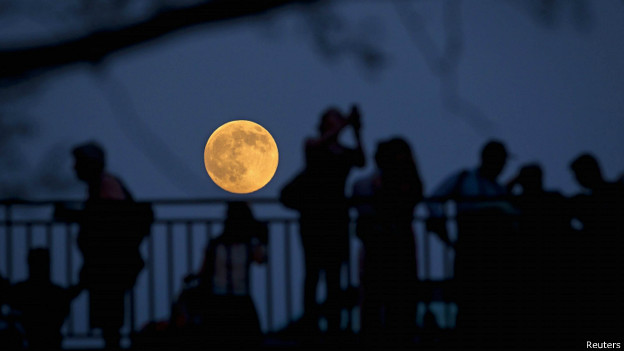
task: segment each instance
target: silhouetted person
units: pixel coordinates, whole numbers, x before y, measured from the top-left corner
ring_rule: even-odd
[[[71,302],[80,292],[80,287],[73,287],[66,289],[52,283],[50,279],[50,257],[48,249],[32,249],[28,255],[29,271],[29,279],[11,286],[9,290],[8,299],[10,306],[21,313],[21,323],[26,334],[28,349],[37,350],[56,350],[61,349],[62,337],[60,330],[69,312]]]
[[[80,232],[77,239],[77,244],[83,256],[83,264],[80,274],[80,282],[90,293],[90,327],[101,328],[107,348],[119,348],[120,330],[124,320],[124,295],[134,284],[137,276],[144,266],[139,250],[140,241],[149,233],[152,216],[151,208],[147,205],[135,203],[130,193],[119,179],[105,171],[105,155],[103,149],[95,143],[91,142],[75,147],[72,152],[74,157],[74,169],[78,178],[88,185],[88,197],[83,210],[72,210],[58,206],[55,213],[56,218],[74,220],[80,222]]]
[[[200,316],[202,326],[198,329],[199,335],[193,336],[192,344],[217,346],[221,349],[233,349],[258,347],[262,340],[262,334],[257,313],[250,292],[250,272],[252,263],[266,263],[266,246],[268,239],[268,229],[266,223],[256,220],[247,204],[242,202],[230,202],[228,206],[227,215],[222,234],[210,242],[206,251],[203,267],[198,276],[186,278],[197,278],[198,283],[197,288],[181,299],[188,315]]]
[[[569,308],[574,308],[566,298],[573,287],[571,283],[576,273],[572,270],[571,249],[576,245],[575,238],[570,231],[571,213],[569,202],[560,193],[544,189],[542,168],[536,164],[529,164],[522,167],[519,172],[507,185],[509,191],[514,195],[511,200],[514,206],[519,212],[517,219],[517,234],[511,238],[513,246],[509,255],[512,260],[510,274],[513,275],[513,294],[515,302],[506,310],[515,316],[516,328],[521,331],[515,343],[528,347],[536,341],[546,342],[552,339],[552,333],[562,334],[569,332],[567,318],[561,318]]]
[[[319,136],[307,139],[305,143],[307,190],[312,196],[306,200],[305,206],[300,209],[300,232],[305,256],[306,274],[304,288],[304,318],[313,324],[313,328],[317,329],[318,321],[322,314],[316,301],[316,294],[320,273],[324,271],[327,290],[325,314],[328,324],[328,330],[334,332],[340,330],[341,298],[341,266],[348,261],[349,245],[349,222],[348,207],[345,195],[345,181],[352,167],[364,167],[365,159],[360,139],[360,115],[355,105],[347,117],[335,108],[330,108],[322,114],[319,130]],[[357,145],[354,149],[346,147],[339,142],[338,137],[348,126],[353,130]]]
[[[584,193],[578,195],[573,198],[574,216],[581,224],[579,244],[576,252],[578,265],[576,274],[578,283],[577,290],[580,294],[580,320],[577,326],[586,335],[594,337],[616,337],[624,328],[623,318],[624,312],[622,281],[624,281],[624,262],[623,258],[624,246],[623,238],[624,232],[624,188],[620,182],[610,182],[604,179],[601,169],[595,157],[589,154],[582,154],[573,161],[570,166],[579,185],[584,188]]]
[[[498,141],[490,141],[482,148],[480,163],[476,169],[460,171],[446,180],[434,191],[433,196],[442,199],[451,199],[456,202],[457,214],[457,239],[453,244],[455,248],[454,279],[458,295],[457,327],[463,339],[463,344],[483,347],[495,345],[485,340],[493,341],[513,331],[506,327],[505,307],[514,301],[506,301],[510,292],[508,264],[510,260],[506,256],[510,250],[511,221],[508,215],[515,212],[510,204],[501,198],[507,194],[506,188],[496,182],[506,163],[508,154],[503,144]],[[430,203],[429,208],[431,217],[428,221],[429,229],[437,233],[445,242],[450,242],[446,230],[442,203]]]
[[[543,185],[543,173],[541,167],[536,164],[529,164],[522,167],[517,175],[510,180],[507,185],[509,192],[513,194],[512,203],[519,212],[518,221],[519,240],[517,249],[522,256],[524,262],[536,267],[542,267],[552,262],[542,262],[546,255],[552,255],[570,239],[569,232],[571,217],[571,209],[565,198],[558,192],[546,190]]]
[[[361,202],[358,206],[357,232],[364,246],[364,263],[362,281],[364,296],[362,311],[362,332],[368,342],[387,344],[405,344],[414,338],[417,306],[417,272],[416,249],[412,225],[414,208],[422,198],[422,184],[416,164],[409,145],[406,141],[400,138],[395,138],[379,143],[375,157],[378,170],[372,176],[359,180],[354,186],[353,196],[355,201]]]
[[[624,188],[621,182],[609,182],[604,179],[598,162],[595,157],[589,154],[582,154],[573,161],[570,166],[578,183],[584,190],[584,194],[580,194],[576,198],[577,209],[576,216],[583,224],[583,231],[591,235],[596,235],[600,234],[612,236],[615,233],[622,233],[623,220],[621,215],[623,199],[622,194]]]

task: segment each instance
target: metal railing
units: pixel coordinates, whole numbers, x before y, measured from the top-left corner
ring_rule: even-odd
[[[200,270],[206,246],[222,229],[227,199],[202,199],[198,200],[150,200],[155,214],[151,235],[143,240],[140,250],[146,264],[126,302],[126,321],[121,333],[126,337],[134,334],[150,321],[168,320],[174,302],[184,287],[184,277]],[[299,240],[297,214],[282,208],[275,199],[248,199],[257,218],[269,224],[268,259],[264,266],[254,266],[252,273],[252,295],[265,332],[277,331],[295,320],[302,314],[302,291],[304,271],[303,254]],[[82,258],[75,241],[79,229],[77,224],[58,222],[53,219],[52,212],[55,201],[30,202],[20,201],[0,201],[0,274],[12,283],[28,278],[26,259],[29,249],[37,247],[49,248],[51,256],[51,276],[54,283],[63,286],[76,285]],[[439,301],[437,313],[443,327],[452,327],[454,323],[454,307],[441,293],[445,281],[452,276],[453,250],[447,247],[432,234],[426,232],[420,211],[416,211],[414,225],[416,238],[419,275],[423,287],[429,290],[430,301]],[[88,297],[84,292],[72,304],[71,312],[62,330],[66,343],[81,340],[97,340],[101,336],[88,326]],[[351,256],[344,285],[355,286],[359,285],[359,241],[351,234]],[[351,328],[358,330],[357,312],[351,311]]]

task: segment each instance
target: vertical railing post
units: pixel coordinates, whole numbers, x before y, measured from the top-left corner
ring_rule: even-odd
[[[25,227],[26,235],[26,246],[27,252],[33,247],[33,243],[32,224],[30,223],[26,223]]]
[[[430,257],[431,259],[430,251],[431,247],[430,246],[430,234],[426,229],[423,234],[423,247],[424,245],[423,254],[423,258],[424,280],[428,281],[431,280],[431,270]]]
[[[271,269],[272,265],[271,264],[272,259],[271,250],[272,242],[273,241],[269,240],[267,245],[266,270],[266,285],[267,319],[267,328],[269,332],[273,330],[273,322],[272,289],[272,276]]]
[[[47,222],[45,226],[46,226],[45,240],[45,245],[49,250],[52,255],[53,249],[53,241],[52,239],[53,223],[49,222]]]
[[[448,281],[449,279],[448,268],[448,249],[446,246],[442,248],[442,257],[443,281]],[[450,321],[450,308],[449,303],[446,298],[443,298],[444,310],[445,320],[445,324],[448,328]],[[442,292],[442,296],[445,296],[444,292]]]
[[[351,245],[351,235],[352,229],[355,225],[349,214],[348,224],[348,228],[347,237],[348,235],[347,243],[348,241],[346,264],[346,291],[343,291],[343,296],[348,296],[349,299],[352,297],[350,292],[351,288],[351,272],[352,268]],[[353,309],[351,305],[352,300],[343,300],[342,306],[347,306],[346,313],[347,319],[345,325],[347,330],[350,324],[352,324],[353,316],[352,317]],[[341,312],[341,316],[340,320],[342,320],[342,310]],[[349,304],[345,304],[346,301]]]
[[[12,217],[11,204],[7,203],[5,206],[5,216],[6,230],[5,234],[6,234],[5,238],[6,248],[6,269],[7,279],[12,282],[13,272],[13,240],[12,236],[13,232],[12,227]]]
[[[292,316],[292,298],[291,275],[291,260],[290,239],[291,233],[290,226],[288,220],[283,221],[284,229],[284,233],[285,237],[284,242],[285,276],[285,282],[284,280],[286,299],[286,304],[287,322],[290,323]]]
[[[65,240],[66,248],[65,246],[66,254],[66,278],[67,286],[71,287],[73,283],[73,258],[72,236],[71,223],[67,223],[65,226]],[[74,314],[70,313],[69,317],[68,332],[68,336],[73,336],[75,331],[74,320]]]
[[[186,223],[186,240],[187,270],[187,274],[192,274],[193,272],[193,261],[194,263],[193,247],[192,222],[188,221]]]
[[[173,239],[173,223],[170,221],[167,222],[166,240],[167,246],[166,251],[167,277],[167,290],[168,294],[167,299],[168,303],[173,302],[174,298],[174,267],[175,269],[173,258],[174,254]]]
[[[149,240],[149,259],[148,266],[149,270],[148,279],[148,292],[149,298],[148,305],[150,322],[155,320],[155,265],[155,240],[154,235],[150,235]]]

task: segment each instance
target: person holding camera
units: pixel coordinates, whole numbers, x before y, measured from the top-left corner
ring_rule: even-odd
[[[362,167],[366,164],[360,136],[361,123],[359,109],[353,105],[349,114],[344,116],[337,108],[328,108],[321,116],[318,136],[306,139],[305,152],[307,179],[306,185],[308,194],[315,194],[306,199],[306,204],[300,210],[300,232],[305,256],[306,274],[304,285],[304,318],[311,323],[313,328],[317,329],[319,318],[326,317],[328,332],[336,332],[340,330],[340,315],[343,307],[340,275],[343,264],[349,261],[349,223],[348,206],[344,191],[347,178],[352,167]],[[321,270],[325,273],[326,293],[327,297],[323,314],[316,301],[316,292]],[[346,147],[339,142],[339,136],[347,129],[352,130],[356,143],[355,148]]]

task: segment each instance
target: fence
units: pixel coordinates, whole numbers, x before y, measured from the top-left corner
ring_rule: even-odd
[[[201,266],[205,247],[222,230],[226,199],[202,200],[159,200],[151,201],[155,214],[151,235],[143,240],[140,249],[146,264],[126,302],[126,322],[122,332],[124,336],[131,336],[150,321],[166,320],[170,314],[171,306],[184,287],[184,277],[199,270]],[[303,256],[299,239],[296,213],[285,210],[273,199],[248,199],[257,218],[269,224],[268,262],[262,266],[254,266],[251,277],[252,295],[265,332],[279,330],[298,318],[302,314]],[[50,248],[52,281],[63,287],[77,283],[82,258],[76,246],[77,224],[57,222],[52,217],[54,201],[33,202],[5,201],[0,204],[0,274],[13,283],[26,279],[28,275],[26,261],[28,250],[35,247]],[[454,306],[443,297],[443,284],[452,274],[453,251],[441,243],[434,235],[425,232],[421,207],[415,213],[414,225],[416,236],[419,277],[429,291],[431,306],[443,327],[452,327],[454,323]],[[73,302],[71,312],[62,330],[66,346],[89,341],[99,343],[100,335],[88,326],[88,295],[84,293]],[[343,286],[357,286],[359,282],[359,241],[351,234],[351,256]],[[349,314],[350,328],[358,330],[357,308]]]

